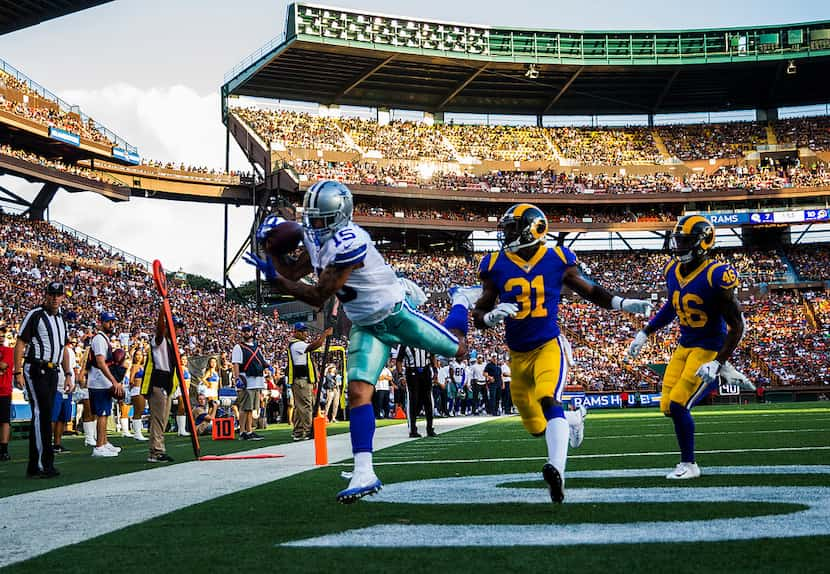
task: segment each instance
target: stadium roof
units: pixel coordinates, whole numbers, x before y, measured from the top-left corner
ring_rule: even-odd
[[[5,34],[49,20],[112,1],[112,0],[1,0],[0,5],[0,34]]]
[[[830,102],[830,21],[747,28],[652,31],[594,31],[534,30],[470,25],[365,13],[306,4],[289,5],[285,37],[271,42],[236,66],[227,76],[222,91],[224,107],[228,96],[238,95],[314,102],[431,111],[556,115],[579,114],[639,114],[772,108]]]

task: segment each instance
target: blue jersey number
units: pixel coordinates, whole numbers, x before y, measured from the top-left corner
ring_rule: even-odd
[[[356,238],[356,235],[353,230],[349,229],[343,229],[334,235],[333,237],[336,247],[340,247],[343,243]]]

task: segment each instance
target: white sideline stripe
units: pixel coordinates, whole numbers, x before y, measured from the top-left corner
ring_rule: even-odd
[[[436,460],[400,461],[390,461],[386,458],[374,461],[374,466],[397,465],[444,464],[469,464],[503,462],[514,462],[547,460],[547,457],[537,456],[533,457],[509,457],[503,458]],[[728,449],[696,450],[694,454],[721,454],[759,452],[782,452],[803,451],[830,450],[830,446],[808,446],[802,447],[755,448],[743,449]],[[587,459],[633,457],[663,456],[670,455],[680,455],[679,451],[658,451],[656,452],[639,452],[579,455],[569,455],[567,459]],[[329,466],[349,466],[341,463],[339,464],[332,464]]]
[[[240,454],[283,454],[285,458],[254,460],[189,462],[103,478],[92,481],[0,498],[0,512],[4,525],[0,532],[0,567],[23,561],[61,547],[77,543],[205,501],[314,469],[313,440],[246,451]],[[408,425],[403,424],[376,428],[374,447],[378,450],[410,441]],[[328,437],[328,455],[331,462],[345,461],[352,458],[349,432]],[[441,433],[488,421],[490,417],[463,417],[458,419],[435,419],[435,431]],[[78,508],[118,508],[118,512],[102,512],[92,521],[78,520]],[[118,458],[108,461],[90,460],[90,464],[117,463]],[[332,504],[340,484],[332,484]],[[43,536],[43,524],[48,524],[50,536]]]

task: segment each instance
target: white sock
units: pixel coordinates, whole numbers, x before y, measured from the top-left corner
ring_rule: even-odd
[[[93,442],[94,443],[96,439],[96,430],[97,430],[95,420],[90,422],[82,422],[84,430],[85,437],[85,441]]]
[[[563,418],[555,418],[548,421],[545,433],[545,438],[548,449],[548,461],[559,471],[564,484],[564,477],[569,440],[569,429],[567,420]]]
[[[127,434],[131,434],[131,430],[130,423],[128,418],[121,418],[121,427],[122,433]]]
[[[362,472],[373,472],[373,452],[359,452],[354,454],[354,470],[355,474]]]

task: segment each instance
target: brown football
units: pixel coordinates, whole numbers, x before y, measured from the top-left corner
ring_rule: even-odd
[[[301,224],[293,221],[284,221],[269,231],[263,245],[264,250],[271,256],[278,256],[287,254],[293,252],[300,244],[303,238],[303,228]]]

